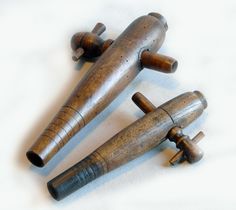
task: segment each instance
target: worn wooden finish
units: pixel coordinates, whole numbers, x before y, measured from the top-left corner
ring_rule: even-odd
[[[161,46],[164,40],[167,28],[167,24],[164,17],[156,13],[151,14],[140,17],[133,22],[128,27],[114,42],[111,40],[104,41],[99,36],[105,29],[104,25],[100,23],[96,25],[92,32],[88,33],[84,32],[75,34],[72,39],[72,48],[74,52],[73,59],[78,60],[81,56],[90,58],[93,57],[101,56],[90,69],[88,73],[78,85],[72,94],[52,121],[27,153],[28,158],[35,166],[43,167],[72,137],[113,101],[119,94],[136,76],[148,63],[148,56],[142,52],[149,51],[148,55],[157,51]],[[158,62],[165,62],[162,58],[157,60],[155,69],[158,66],[163,67]],[[154,65],[155,56],[150,56],[151,67]],[[144,55],[144,66],[141,62]],[[166,66],[165,69],[160,71],[166,72]],[[177,62],[172,59],[172,61]]]
[[[151,69],[160,71],[164,73],[173,73],[176,71],[178,64],[176,60],[170,57],[158,54],[153,53],[148,51],[144,51],[141,55],[141,59],[143,67]]]
[[[97,23],[93,30],[92,29],[91,33],[85,32],[80,32],[74,35],[71,40],[71,45],[73,52],[72,60],[77,61],[82,57],[91,58],[99,56],[113,43],[113,40],[109,39],[105,41],[101,38],[100,37],[100,36],[106,29],[105,25],[101,23]]]
[[[171,129],[167,136],[168,139],[176,143],[176,147],[180,149],[183,153],[182,156],[185,156],[189,163],[194,163],[200,160],[203,156],[203,152],[197,145],[194,141],[190,141],[190,137],[186,135],[183,134],[182,129],[178,127],[175,127]],[[170,162],[172,165],[176,164],[176,155],[175,157],[175,161],[173,161],[173,157],[170,161]]]
[[[144,110],[147,114],[143,117],[121,131],[87,157],[58,176],[49,182],[48,183],[48,190],[55,199],[59,200],[85,185],[100,176],[130,161],[157,146],[169,137],[174,141],[176,134],[181,130],[175,128],[184,128],[200,116],[207,105],[205,98],[200,92],[196,91],[194,92],[188,92],[177,97],[169,101],[156,109],[149,112],[151,106],[152,110],[153,105],[148,104],[148,100],[143,97],[140,93],[134,95],[135,103]],[[196,156],[195,148],[196,148],[194,144],[185,139],[182,143],[179,140],[177,147],[180,147],[184,151],[183,155],[188,155],[188,159],[194,158],[189,154],[194,154]],[[145,108],[141,107],[144,103]],[[145,103],[139,101],[145,101]]]
[[[155,105],[151,103],[148,99],[141,94],[141,93],[138,92],[132,96],[132,99],[135,104],[146,114],[150,112],[155,110],[156,109]]]
[[[181,162],[182,162],[187,159],[190,163],[191,163],[195,162],[192,160],[198,161],[202,158],[203,154],[204,153],[200,150],[198,150],[197,157],[196,156],[194,160],[191,156],[189,158],[189,154],[185,154],[186,149],[184,149],[184,150],[180,148],[180,151],[175,154],[169,161],[169,162],[171,165],[175,165]],[[205,135],[204,134],[201,130],[197,135],[193,137],[192,142],[193,143],[196,145]],[[175,129],[174,127],[173,129]],[[195,152],[194,150],[193,152]],[[177,137],[178,139],[178,136]]]

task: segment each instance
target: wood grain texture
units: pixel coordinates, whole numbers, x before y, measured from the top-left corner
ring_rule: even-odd
[[[150,112],[118,133],[88,156],[86,158],[58,176],[48,182],[48,188],[53,197],[59,201],[71,193],[105,173],[115,169],[120,166],[134,159],[157,146],[167,138],[171,129],[176,127],[183,128],[185,127],[198,118],[206,107],[206,101],[203,95],[199,92],[187,92],[167,102],[161,106]],[[191,149],[195,149],[191,143],[186,145],[186,141],[184,141],[185,145],[181,144],[178,146],[182,148],[187,146]],[[89,169],[89,167],[96,167],[95,171]]]
[[[160,71],[164,73],[173,73],[176,71],[178,64],[178,62],[174,59],[168,56],[163,55],[150,52],[146,50],[147,51],[143,51],[141,55],[141,62],[143,66],[143,67],[155,70]]]
[[[130,24],[124,32],[113,42],[109,40],[105,43],[98,35],[105,30],[102,24],[97,25],[94,30],[98,34],[92,33],[79,33],[72,37],[72,47],[75,51],[83,47],[83,52],[80,49],[77,56],[97,56],[101,54],[101,48],[104,52],[94,65],[89,70],[89,71],[75,89],[67,101],[63,106],[59,112],[33,145],[27,152],[27,157],[31,163],[39,167],[43,167],[72,137],[102,111],[122,92],[144,67],[141,65],[140,56],[145,49],[155,53],[161,46],[165,37],[167,27],[163,17],[158,14],[156,18],[153,14],[140,17]]]

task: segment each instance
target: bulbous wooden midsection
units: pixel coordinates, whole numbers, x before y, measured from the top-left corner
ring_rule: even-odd
[[[162,45],[165,35],[166,30],[162,23],[156,18],[148,15],[136,19],[114,42],[104,53],[92,67],[82,81],[77,86],[72,94],[59,112],[59,113],[52,121],[26,155],[32,163],[39,166],[43,166],[69,141],[71,137],[87,124],[110,104],[128,85],[136,76],[142,68],[140,61],[140,54],[144,49],[157,50]]]
[[[132,124],[117,134],[102,146],[95,151],[100,154],[106,162],[108,171],[118,167],[152,149],[156,146],[160,144],[165,138],[170,129],[173,127],[173,123],[171,119],[167,113],[161,109],[156,109],[156,110],[147,114],[143,117]]]
[[[53,197],[59,200],[85,185],[93,180],[106,173],[136,158],[149,150],[150,150],[158,145],[167,138],[169,132],[172,128],[177,126],[182,128],[186,126],[194,120],[198,118],[207,106],[206,100],[200,92],[195,91],[193,92],[188,92],[180,95],[147,114],[124,129],[117,134],[84,159],[73,166],[52,180],[48,184],[48,188]]]
[[[127,29],[121,34],[90,69],[88,73],[75,90],[66,104],[67,107],[70,107],[80,113],[86,124],[111,103],[128,85],[137,75],[142,68],[140,61],[140,53],[145,49],[153,50],[155,51],[160,48],[164,40],[166,31],[162,23],[152,16],[142,16],[129,25]]]
[[[206,107],[207,107],[207,102],[205,98],[202,93],[198,91],[193,91],[195,92],[187,92],[183,94],[179,95],[179,96],[167,102],[160,106],[163,109],[167,112],[172,119],[175,124],[183,128],[187,126],[201,115]]]

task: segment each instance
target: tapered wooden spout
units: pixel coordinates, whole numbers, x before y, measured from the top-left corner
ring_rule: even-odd
[[[102,175],[134,159],[157,146],[167,138],[170,130],[177,126],[183,128],[187,126],[201,115],[206,107],[206,101],[203,95],[199,92],[187,92],[167,102],[161,106],[150,112],[140,119],[136,121],[129,126],[118,133],[87,157],[50,181],[48,183],[48,187],[49,191],[54,198],[58,200],[62,199],[83,186]]]
[[[27,156],[30,162],[37,166],[42,167],[57,154],[58,151],[80,130],[111,103],[128,85],[136,76],[142,70],[143,66],[140,60],[140,55],[145,48],[152,52],[156,52],[161,46],[164,40],[167,28],[165,19],[160,15],[153,14],[140,17],[130,24],[126,30],[112,43],[105,51],[93,66],[89,70],[87,74],[77,86],[72,94],[55,117],[33,145],[27,152]],[[93,40],[99,49],[100,39],[96,38],[97,34],[92,34],[85,42],[77,37],[78,43],[73,43],[73,48],[76,52],[75,57],[79,57],[83,55],[88,55],[85,48],[89,46],[91,52]],[[95,32],[99,34],[104,31],[104,27],[97,25]],[[83,51],[80,48],[81,43],[85,43]],[[80,36],[86,36],[86,33],[81,33]]]

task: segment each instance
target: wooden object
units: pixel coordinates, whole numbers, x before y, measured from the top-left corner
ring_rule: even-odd
[[[204,136],[204,134],[201,130],[192,140],[192,144],[196,144],[194,146],[197,150],[197,152],[195,152],[192,154],[185,154],[183,153],[187,150],[185,149],[181,149],[181,147],[178,146],[178,148],[180,148],[180,151],[175,154],[169,161],[171,165],[175,165],[187,159],[190,163],[193,163],[198,161],[202,158],[203,154],[203,153],[196,145]],[[189,140],[190,140],[188,136],[187,139],[188,137],[187,141],[190,142]],[[172,128],[175,130],[176,128]],[[177,139],[179,138],[177,135]],[[177,129],[181,129],[179,128],[177,128]],[[182,133],[181,136],[183,136]],[[190,157],[188,156],[191,155]]]
[[[115,41],[111,40],[104,41],[100,36],[105,30],[105,26],[99,22],[90,33],[82,32],[75,34],[72,38],[71,44],[73,51],[73,60],[77,61],[81,57],[89,58],[100,57],[89,70],[87,74],[75,89],[67,101],[45,130],[29,150],[26,155],[30,162],[36,166],[43,167],[72,137],[110,104],[128,85],[145,66],[166,73],[171,73],[175,71],[177,67],[177,60],[155,53],[161,46],[164,40],[167,29],[167,24],[165,19],[160,14],[154,13],[149,13],[151,14],[140,17],[133,22],[128,27]]]
[[[181,150],[171,162],[175,163],[179,162],[179,159],[185,159],[192,163],[199,161],[202,157],[203,153],[196,144],[196,139],[192,141],[182,133],[181,129],[187,126],[199,117],[207,106],[206,98],[198,91],[185,93],[169,101],[157,108],[152,104],[140,93],[136,93],[132,98],[135,103],[147,114],[118,133],[88,156],[84,159],[50,181],[47,184],[49,192],[56,200],[60,200],[98,177],[134,159],[157,146],[168,138],[176,143],[176,147]],[[202,135],[198,134],[198,139]]]

